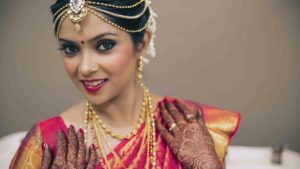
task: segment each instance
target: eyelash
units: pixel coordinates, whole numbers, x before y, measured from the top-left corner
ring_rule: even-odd
[[[96,50],[102,53],[108,53],[116,44],[116,42],[112,40],[102,40],[98,42],[96,46],[96,47],[95,51]],[[75,46],[71,44],[63,44],[57,49],[59,50],[65,54],[67,56],[72,56],[76,55],[77,52],[79,52],[79,49]],[[72,50],[68,52],[67,51],[66,53],[67,49]],[[105,47],[103,45],[110,45]],[[106,48],[104,49],[99,49],[101,48]]]
[[[62,46],[57,49],[60,50],[62,52],[67,56],[71,56],[75,55],[75,53],[79,51],[77,47],[72,45],[64,44]],[[71,49],[69,48],[73,49],[73,52],[70,53],[65,51],[68,49]],[[76,50],[74,53],[74,48]]]
[[[106,53],[110,51],[116,44],[116,42],[112,40],[101,40],[97,45],[96,50],[101,52]],[[102,50],[99,49],[101,45],[110,45],[108,49],[103,49],[105,50],[101,49]]]

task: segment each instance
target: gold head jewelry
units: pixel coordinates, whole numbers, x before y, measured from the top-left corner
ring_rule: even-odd
[[[73,22],[75,26],[75,29],[78,33],[81,29],[80,26],[80,22],[82,21],[87,14],[87,8],[85,6],[85,0],[70,0],[69,4],[69,8],[67,12],[71,21]]]
[[[145,30],[149,23],[147,21],[147,24],[141,28],[134,30],[127,29],[123,27],[116,24],[108,19],[102,14],[107,14],[116,17],[124,19],[128,19],[130,20],[137,19],[143,15],[146,11],[149,6],[147,5],[150,4],[146,2],[143,9],[139,14],[131,16],[118,14],[105,9],[102,9],[95,6],[101,6],[105,7],[121,9],[125,9],[129,10],[136,7],[142,3],[146,1],[145,0],[141,0],[131,5],[115,5],[99,2],[80,0],[70,0],[70,2],[62,7],[56,12],[54,14],[55,19],[54,22],[54,27],[57,26],[56,36],[58,36],[62,22],[66,19],[66,15],[69,15],[70,20],[73,22],[77,31],[80,31],[80,24],[83,20],[84,18],[87,14],[87,12],[89,12],[93,14],[102,20],[124,31],[131,33],[141,32],[141,31]],[[61,21],[58,23],[59,19]]]
[[[71,0],[59,9],[53,14],[54,18],[54,29],[56,30],[55,35],[58,36],[63,22],[68,17],[74,25],[76,31],[79,32],[83,29],[80,25],[88,13],[90,13],[109,24],[117,28],[129,33],[136,33],[141,32],[145,30],[149,31],[152,34],[149,47],[148,48],[147,55],[154,58],[155,54],[154,41],[156,29],[156,22],[155,18],[157,15],[152,9],[150,5],[152,1],[148,0],[140,0],[130,5],[115,5],[107,3],[100,2],[96,2],[93,0]],[[139,18],[144,15],[148,8],[150,14],[148,19],[146,23],[139,28],[135,29],[129,29],[122,26],[110,20],[106,15],[107,15],[123,19],[131,20],[135,20]],[[137,7],[142,4],[144,3],[143,9],[137,14],[132,15],[128,15],[120,14],[110,11],[109,9],[114,9],[131,10]],[[142,61],[146,64],[148,64],[150,60],[144,57]]]

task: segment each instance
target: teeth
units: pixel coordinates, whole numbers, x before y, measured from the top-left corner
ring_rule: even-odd
[[[84,82],[86,85],[91,86],[96,86],[104,82],[104,80],[99,80],[101,81],[88,82]]]

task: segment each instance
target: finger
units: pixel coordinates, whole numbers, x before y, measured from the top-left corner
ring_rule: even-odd
[[[88,162],[87,169],[94,169],[96,167],[97,163],[97,154],[95,148],[95,147],[96,146],[92,145],[89,150],[90,152],[90,157]]]
[[[165,122],[166,122],[169,129],[169,131],[170,129],[172,133],[175,134],[178,132],[179,132],[179,130],[178,126],[174,126],[174,124],[176,125],[175,121],[168,111],[167,110],[164,103],[159,103],[160,108],[161,110],[162,116]]]
[[[74,126],[71,125],[68,129],[67,133],[68,143],[67,161],[67,168],[70,169],[77,168],[77,156],[78,146],[78,142],[75,131]]]
[[[63,168],[65,166],[66,162],[67,146],[67,145],[66,141],[65,136],[62,130],[58,130],[56,137],[57,141],[56,153],[53,163],[54,166]]]
[[[186,106],[186,105],[183,101],[176,99],[175,102],[176,108],[177,106],[179,110],[180,108],[180,112],[183,113],[183,114],[188,122],[196,122],[197,120],[196,121],[197,110],[194,105],[193,107],[192,105],[192,108]]]
[[[87,162],[86,165],[86,167],[89,161],[90,161],[91,155],[91,147],[89,147],[88,151],[87,149],[88,152],[86,158],[85,162],[86,161]]]
[[[82,129],[79,129],[78,136],[77,135],[78,141],[78,150],[77,161],[77,165],[78,169],[84,169],[86,164],[85,158],[86,154],[86,146],[84,140],[84,133]]]
[[[174,141],[175,138],[174,137],[159,121],[155,120],[155,123],[159,132],[163,138],[167,143],[169,146],[170,144],[170,143]]]
[[[180,110],[178,110],[178,109],[171,100],[167,99],[165,100],[164,101],[164,102],[166,106],[166,108],[170,113],[178,125],[186,123],[186,121],[184,116],[181,112],[180,114]]]
[[[43,144],[43,149],[44,147],[42,161],[42,165],[41,169],[49,169],[52,161],[52,158],[50,150],[47,144]]]
[[[196,105],[193,104],[192,106],[195,112],[196,116],[196,118],[197,122],[202,123],[200,124],[205,125],[203,119],[203,113],[200,107]]]
[[[200,122],[204,124],[203,119],[203,113],[201,109],[197,106],[196,106],[195,110],[196,108],[195,112],[196,110],[196,119]]]

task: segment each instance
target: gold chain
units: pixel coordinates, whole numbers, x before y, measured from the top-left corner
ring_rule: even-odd
[[[147,9],[147,5],[145,5],[143,9],[139,14],[131,16],[127,15],[123,15],[108,11],[109,10],[103,10],[105,9],[98,8],[94,6],[89,5],[89,8],[93,9],[93,10],[107,14],[113,16],[120,18],[127,19],[131,20],[136,19],[140,17],[145,13]]]
[[[64,9],[68,7],[69,5],[69,3],[65,5],[58,10],[53,14],[53,17],[57,17],[55,16]]]
[[[144,0],[140,0],[140,1],[132,5],[124,6],[120,6],[109,4],[104,3],[100,2],[86,1],[87,4],[91,4],[103,6],[115,8],[122,9],[128,9],[133,8],[137,6],[143,2],[144,2]]]
[[[140,157],[142,151],[146,140],[146,135],[147,137],[147,147],[146,168],[150,167],[149,166],[149,162],[151,162],[152,169],[156,167],[156,142],[155,135],[156,137],[155,129],[154,116],[151,110],[152,110],[151,98],[149,92],[147,88],[144,84],[140,82],[141,87],[142,86],[144,94],[143,107],[145,108],[146,120],[145,127],[144,131],[141,145],[136,158],[133,161],[133,166],[135,166],[139,157]],[[91,124],[92,133],[93,137],[93,141],[98,145],[97,148],[97,152],[100,158],[102,155],[104,159],[107,167],[109,168],[108,163],[101,140],[98,134],[99,132],[100,131],[106,143],[111,150],[114,156],[116,157],[118,162],[125,168],[127,168],[125,166],[118,155],[113,149],[111,144],[107,139],[104,132],[105,131],[100,125],[95,115],[90,103],[88,101],[87,105],[87,109],[85,113],[85,126],[84,124],[85,141],[86,143],[87,137],[87,129],[89,125],[90,122]]]
[[[98,124],[96,119],[94,117],[93,122],[94,122],[93,124],[95,128],[96,126],[97,130],[99,130],[101,134],[103,139],[106,143],[110,149],[110,150],[116,158],[119,164],[122,165],[123,168],[126,168],[125,165],[121,160],[119,156],[114,150],[112,145],[108,140],[105,134],[105,133],[102,128],[98,126],[100,125]]]
[[[62,11],[56,18],[53,23],[54,28],[56,27],[54,26],[58,24],[57,23],[62,16],[66,14],[67,14],[68,9],[66,9]]]
[[[89,13],[90,12],[96,16],[100,19],[117,28],[129,33],[135,33],[143,31],[148,25],[146,24],[142,27],[138,29],[132,30],[134,29],[127,29],[118,25],[113,22],[112,22],[99,13],[92,9],[88,8]]]
[[[110,169],[110,167],[108,163],[108,160],[106,156],[103,143],[102,143],[98,133],[99,133],[99,131],[97,127],[96,127],[94,123],[96,122],[92,121],[91,120],[92,125],[91,130],[92,128],[93,140],[96,144],[97,143],[98,146],[96,146],[96,151],[98,155],[99,158],[102,157],[104,158],[105,164],[107,168],[108,169]],[[100,161],[101,165],[103,165],[103,162]]]
[[[101,119],[99,115],[97,114],[96,113],[93,108],[92,105],[90,105],[92,110],[92,116],[94,116],[97,121],[99,124],[99,125],[105,132],[107,134],[114,138],[119,139],[117,140],[129,139],[133,136],[136,135],[137,132],[144,120],[144,115],[146,110],[147,102],[146,104],[147,98],[147,96],[145,91],[143,91],[143,99],[142,106],[139,117],[137,124],[137,125],[134,130],[129,133],[125,135],[121,135],[117,133],[115,133],[109,128],[104,123]]]

